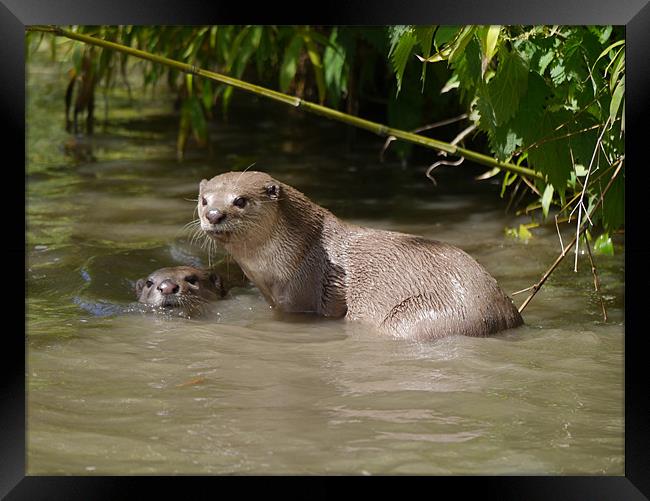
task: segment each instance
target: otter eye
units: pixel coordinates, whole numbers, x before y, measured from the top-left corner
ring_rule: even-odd
[[[187,276],[186,278],[185,276],[185,281],[193,285],[194,285],[197,283],[198,279],[196,276]]]
[[[247,202],[246,198],[242,197],[238,197],[234,199],[233,204],[234,205],[240,208],[244,208],[246,206]]]
[[[147,279],[146,285],[147,287],[151,287],[153,285],[153,281],[149,279],[148,281]]]
[[[202,197],[202,205],[205,206],[207,205],[207,199],[204,197]]]

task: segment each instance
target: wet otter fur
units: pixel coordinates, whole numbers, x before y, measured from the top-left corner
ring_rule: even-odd
[[[200,314],[209,303],[224,296],[224,290],[221,278],[218,274],[190,266],[180,266],[161,268],[151,273],[146,279],[142,278],[136,282],[135,291],[139,302],[156,307],[177,309],[181,313],[187,316]]]
[[[299,191],[263,173],[250,172],[229,172],[200,182],[198,208],[201,229],[225,248],[272,306],[284,312],[307,312],[330,317],[343,317],[368,323],[383,332],[396,337],[423,340],[452,335],[486,336],[524,323],[518,311],[487,271],[465,252],[451,245],[407,234],[361,227],[343,222],[326,209],[314,203]]]

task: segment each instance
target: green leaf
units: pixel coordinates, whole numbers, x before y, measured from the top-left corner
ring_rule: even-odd
[[[500,194],[500,197],[503,198],[506,188],[511,185],[518,176],[517,174],[506,171],[504,178],[502,182],[502,186]],[[482,176],[489,176],[492,172],[496,170],[498,172],[501,170],[497,167],[496,167],[490,171]]]
[[[188,107],[191,126],[195,138],[198,143],[204,143],[207,139],[207,124],[200,101],[196,96],[191,96],[186,102],[186,106]]]
[[[214,103],[214,96],[213,85],[212,81],[205,78],[202,82],[202,88],[201,97],[203,105],[206,110],[211,110]]]
[[[526,93],[528,84],[528,68],[526,62],[515,52],[501,51],[499,65],[496,74],[487,85],[490,102],[493,107],[496,125],[503,125],[516,113],[521,97]]]
[[[554,84],[558,86],[564,82],[567,78],[566,71],[563,60],[561,59],[555,61],[551,68],[550,72],[551,78]]]
[[[596,240],[593,245],[594,253],[602,255],[607,255],[611,256],[614,255],[614,250],[612,240],[608,232],[605,232],[599,236]]]
[[[600,53],[593,65],[592,69],[592,71],[598,61],[610,52],[610,51],[619,46],[625,44],[625,40],[619,40],[606,48]]]
[[[185,101],[182,106],[179,127],[179,132],[177,137],[176,152],[177,160],[179,161],[183,159],[184,153],[185,148],[190,129],[190,111]]]
[[[501,27],[500,25],[493,25],[491,26],[485,26],[478,29],[477,34],[481,43],[482,57],[481,73],[484,75],[488,65],[495,54],[497,44]]]
[[[521,99],[519,108],[516,114],[509,123],[509,126],[519,134],[520,134],[523,140],[522,144],[528,146],[542,137],[542,132],[540,128],[541,121],[548,99],[551,94],[551,90],[546,84],[545,80],[536,73],[530,73],[529,78],[527,92]]]
[[[554,190],[552,185],[548,184],[545,189],[541,200],[543,216],[544,218],[548,217],[549,210],[553,195]]]
[[[73,52],[72,59],[74,67],[78,75],[81,71],[82,53],[82,49],[80,45],[75,45]]]
[[[618,113],[619,108],[625,93],[625,76],[623,76],[617,85],[614,91],[610,105],[609,114],[610,121],[614,121]]]
[[[419,45],[423,52],[423,56],[426,58],[430,56],[431,52],[432,43],[434,32],[437,26],[415,26],[414,31]]]
[[[442,46],[455,38],[459,34],[462,27],[455,25],[449,25],[445,26],[441,25],[437,29],[435,33],[434,40],[434,45],[435,49],[439,51]]]
[[[246,35],[240,42],[240,46],[236,54],[236,57],[231,61],[231,65],[228,70],[232,72],[236,78],[241,78],[250,59],[259,46],[261,41],[263,27],[257,26],[246,31]]]
[[[451,90],[459,87],[460,83],[459,77],[457,73],[454,73],[451,78],[447,81],[439,93],[443,94]]]
[[[413,28],[409,27],[411,26],[403,25],[388,26],[389,44],[389,56],[393,53],[399,41],[404,34],[408,32]]]
[[[523,140],[521,135],[508,126],[502,126],[497,128],[489,138],[490,148],[496,157],[500,160],[504,161],[509,158],[516,149],[522,145]]]
[[[529,150],[529,165],[543,173],[547,174],[556,191],[562,196],[566,186],[566,182],[569,178],[573,169],[568,142],[568,138],[556,139],[564,134],[555,130],[557,126],[567,121],[572,116],[567,111],[553,111],[548,108],[541,118],[538,130],[539,135],[536,139],[543,140]]]
[[[291,83],[295,76],[297,69],[298,60],[303,44],[303,39],[299,34],[295,34],[285,50],[282,64],[280,68],[279,77],[280,78],[279,83],[281,92],[287,92]]]
[[[595,35],[598,39],[598,40],[601,45],[607,42],[611,34],[613,28],[611,24],[607,26],[588,26],[589,31]]]
[[[556,56],[555,52],[551,50],[540,56],[538,63],[538,70],[539,74],[543,76],[545,71],[549,64],[553,61]]]
[[[521,224],[519,224],[518,238],[524,242],[528,242],[532,236],[532,234],[525,225]]]
[[[323,56],[324,78],[329,97],[334,107],[337,107],[342,94],[347,85],[346,76],[344,70],[346,58],[346,52],[344,46],[338,42],[338,29],[334,26],[329,38],[329,43],[324,52]]]
[[[318,90],[320,104],[324,103],[326,92],[326,87],[323,66],[320,55],[318,51],[318,47],[312,39],[309,33],[308,33],[303,36],[307,48],[307,52],[313,68]]]
[[[474,33],[476,28],[475,26],[467,26],[462,29],[457,38],[452,44],[451,52],[449,56],[448,60],[451,65],[454,61],[462,55],[465,49],[468,44],[473,38]]]
[[[224,121],[228,122],[228,116],[229,106],[231,101],[234,87],[230,86],[225,86],[222,97],[222,104],[221,108]]]
[[[623,100],[623,107],[621,115],[621,132],[625,133],[625,100]]]
[[[611,231],[617,230],[623,225],[625,220],[624,207],[625,188],[624,175],[624,171],[622,170],[612,184],[609,190],[606,194],[602,206],[603,224],[606,230]],[[602,185],[606,185],[605,180]]]
[[[587,170],[584,166],[580,164],[576,164],[575,167],[575,175],[578,177],[582,177],[586,176],[588,171]]]
[[[474,39],[468,43],[463,54],[450,63],[454,69],[460,83],[461,88],[470,91],[474,89],[482,79],[481,72],[481,57],[479,43]]]
[[[625,49],[623,48],[617,57],[614,61],[612,67],[612,73],[610,79],[610,91],[614,88],[617,83],[619,75],[625,68]]]
[[[568,145],[573,155],[574,163],[589,167],[597,142],[598,136],[600,131],[598,128],[580,132],[581,130],[594,125],[599,125],[598,121],[589,115],[583,114],[580,118],[568,124],[563,133],[573,133],[568,139]]]
[[[414,30],[418,43],[423,52],[424,59],[430,57],[433,37],[435,30],[436,26],[416,26]],[[424,91],[424,87],[426,78],[427,64],[423,64],[422,71],[421,79],[422,83],[422,91]]]
[[[406,75],[404,82],[404,92],[399,94],[391,92],[387,112],[389,126],[404,130],[411,130],[421,125],[422,107],[423,96],[419,89],[418,81],[414,73]],[[410,152],[412,148],[412,144],[396,141],[391,147],[401,158],[405,158]]]
[[[479,129],[488,133],[491,137],[495,135],[497,130],[497,121],[493,106],[488,92],[486,86],[483,85],[478,88],[477,93],[476,108],[479,112],[480,118],[478,125]]]
[[[396,43],[393,50],[389,56],[397,79],[397,87],[396,92],[399,94],[402,84],[404,70],[408,61],[412,54],[412,50],[418,40],[412,31],[403,31]]]

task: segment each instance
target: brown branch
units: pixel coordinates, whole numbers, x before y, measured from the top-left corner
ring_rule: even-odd
[[[575,131],[565,134],[561,136],[549,136],[545,137],[530,145],[525,148],[516,151],[510,156],[514,156],[525,152],[532,148],[538,147],[545,143],[558,140],[563,139],[582,133],[598,128],[601,124],[595,124],[595,125],[581,129],[582,130]]]
[[[508,212],[520,187],[522,183],[521,178],[517,183],[513,190],[511,190],[511,194],[509,200],[509,201],[505,209],[505,213],[509,213]],[[525,189],[521,191],[525,191]]]
[[[585,238],[585,245],[587,249],[592,272],[594,280],[594,287],[597,294],[599,298],[602,311],[603,315],[603,321],[607,323],[607,313],[606,309],[600,288],[600,281],[597,272],[595,264],[588,239]]]
[[[532,286],[532,293],[528,296],[524,302],[519,308],[519,312],[522,312],[563,259],[571,249],[576,242],[579,235],[587,229],[587,225],[583,222],[582,226],[569,244],[564,249],[552,265],[544,274],[537,283]],[[590,212],[590,215],[594,213],[597,208],[602,204],[605,195],[611,187],[622,167],[623,163],[624,157],[621,157],[618,162],[619,164],[605,189],[601,194],[599,199]]]

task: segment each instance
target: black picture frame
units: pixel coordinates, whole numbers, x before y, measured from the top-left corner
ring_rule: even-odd
[[[245,3],[141,0],[137,2],[96,0],[0,0],[0,48],[2,121],[6,127],[2,139],[6,154],[13,153],[13,163],[7,159],[1,175],[9,178],[4,185],[5,219],[3,245],[12,275],[5,276],[12,293],[26,278],[13,263],[25,258],[25,219],[14,218],[13,208],[25,205],[26,178],[17,167],[21,160],[25,168],[25,25],[37,24],[322,24],[375,25],[398,24],[611,24],[626,25],[627,135],[626,215],[625,250],[625,476],[554,477],[456,477],[345,478],[345,491],[358,490],[366,497],[378,493],[403,495],[407,480],[409,492],[435,494],[450,488],[456,497],[480,488],[480,496],[492,494],[500,499],[647,499],[650,494],[650,392],[645,384],[647,371],[644,349],[645,323],[641,313],[645,307],[644,287],[648,282],[647,259],[650,247],[644,242],[644,193],[648,169],[642,161],[644,119],[650,110],[648,92],[650,88],[650,5],[647,0],[598,0],[496,1],[460,0],[440,2],[387,0],[373,2],[331,1],[318,6],[305,3],[270,3],[253,7]],[[342,491],[339,478],[307,477],[288,479],[265,477],[261,486],[242,478],[186,477],[25,477],[25,377],[26,371],[25,340],[18,327],[4,329],[0,425],[0,495],[9,499],[109,499],[137,497],[137,488],[171,493],[171,488],[198,489],[196,497],[222,496],[221,489],[236,488],[239,496],[261,487],[267,496],[275,486],[278,494],[311,498],[332,496]],[[25,302],[14,294],[15,307],[5,306],[5,314],[12,317],[25,309]]]

